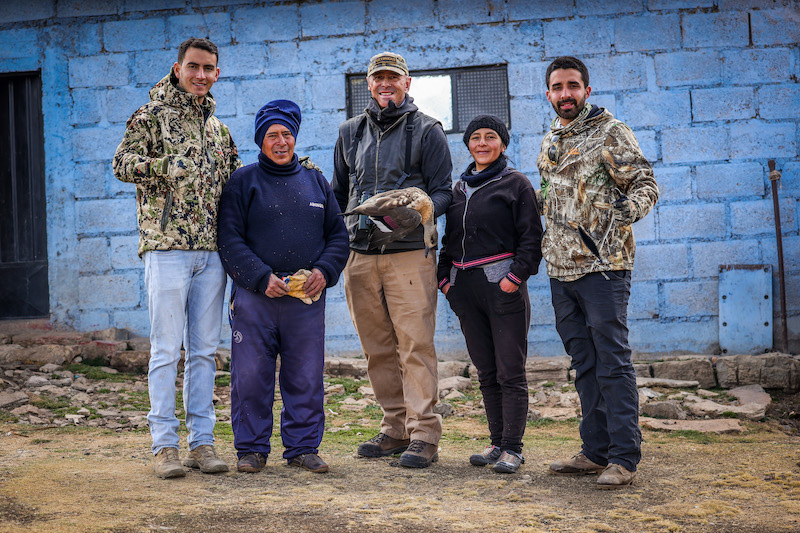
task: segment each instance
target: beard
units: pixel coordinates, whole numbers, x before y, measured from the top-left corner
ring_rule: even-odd
[[[552,104],[555,111],[559,117],[567,120],[571,120],[577,117],[584,108],[586,103],[585,99],[580,101],[570,98],[568,98]],[[571,103],[572,107],[568,109],[562,109],[561,105],[565,103]]]

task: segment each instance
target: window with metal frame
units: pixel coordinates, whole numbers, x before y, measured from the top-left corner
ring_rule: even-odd
[[[463,132],[470,121],[478,114],[492,114],[498,116],[511,129],[507,68],[505,64],[450,69],[411,71],[412,82],[409,93],[421,111],[441,121],[446,133]],[[370,99],[365,73],[355,73],[346,75],[347,116],[350,118],[363,112]]]

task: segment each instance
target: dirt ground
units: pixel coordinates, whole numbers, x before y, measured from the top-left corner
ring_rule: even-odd
[[[148,432],[87,428],[38,428],[16,424],[0,424],[0,531],[92,531],[137,532],[142,531],[211,532],[291,531],[358,532],[362,531],[433,532],[507,531],[512,532],[800,532],[800,437],[776,420],[746,424],[748,432],[737,436],[644,432],[643,458],[635,485],[626,490],[597,491],[593,477],[573,478],[547,475],[548,463],[578,451],[577,422],[533,423],[525,435],[526,463],[517,475],[498,475],[488,469],[471,467],[466,458],[486,445],[484,421],[477,417],[447,418],[438,464],[418,472],[395,466],[396,459],[356,459],[354,445],[376,431],[377,422],[365,420],[340,433],[326,432],[320,453],[331,465],[330,474],[314,474],[285,466],[279,456],[280,440],[273,438],[273,453],[262,473],[206,475],[193,470],[183,479],[161,480],[152,475]],[[229,464],[235,465],[235,453],[229,433],[218,435],[218,449]],[[329,427],[342,423],[333,415],[329,416]]]

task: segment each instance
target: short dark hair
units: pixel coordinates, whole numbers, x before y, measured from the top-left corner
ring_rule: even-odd
[[[559,56],[548,67],[546,73],[546,86],[549,91],[549,82],[551,74],[554,70],[563,69],[574,69],[580,72],[585,87],[589,87],[589,76],[588,69],[582,61],[572,56]]]
[[[219,56],[217,47],[211,40],[204,38],[196,38],[192,37],[184,41],[179,47],[177,63],[181,65],[188,49],[189,48],[197,48],[206,51],[215,55],[218,63]]]

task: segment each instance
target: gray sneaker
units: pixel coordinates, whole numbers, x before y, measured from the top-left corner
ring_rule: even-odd
[[[184,477],[186,474],[180,462],[177,448],[162,448],[154,457],[154,461],[153,468],[156,475],[160,478],[164,479],[180,477]]]
[[[214,446],[210,445],[200,445],[190,451],[186,459],[184,460],[183,465],[187,467],[200,469],[204,473],[218,473],[230,471],[228,465],[217,457]]]
[[[470,456],[470,463],[475,466],[484,466],[496,463],[502,454],[501,449],[497,446],[491,445],[487,445],[483,451],[479,454],[474,454]]]
[[[501,456],[493,466],[493,470],[498,473],[516,473],[521,465],[526,461],[522,455],[512,451],[503,451]]]
[[[579,453],[567,460],[554,461],[549,468],[550,474],[569,476],[575,476],[597,474],[603,471],[606,467],[602,465],[595,463],[587,458],[583,453]]]

